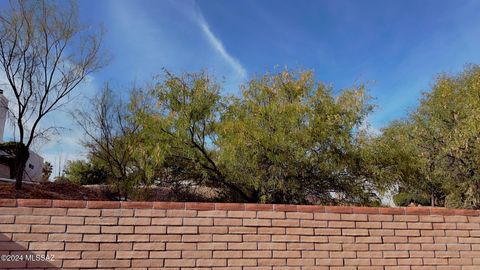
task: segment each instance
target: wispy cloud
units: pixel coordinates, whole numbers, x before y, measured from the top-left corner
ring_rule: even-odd
[[[237,59],[230,55],[226,50],[223,44],[219,38],[214,35],[205,19],[197,8],[197,16],[199,25],[205,35],[210,43],[214,48],[222,57],[233,69],[242,79],[246,78],[247,74],[246,70]]]
[[[141,6],[131,1],[107,1],[108,12],[106,26],[109,30],[107,42],[116,58],[122,55],[114,64],[118,66],[121,73],[128,69],[131,79],[141,80],[148,79],[159,72],[162,66],[172,71],[181,73],[207,69],[216,76],[225,78],[226,84],[236,88],[244,81],[248,73],[238,58],[230,51],[227,45],[214,30],[199,6],[194,0],[178,1],[144,1]],[[129,42],[133,40],[141,40],[141,42]]]

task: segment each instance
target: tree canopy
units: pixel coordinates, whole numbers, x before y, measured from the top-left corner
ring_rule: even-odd
[[[480,68],[476,66],[469,66],[463,72],[457,75],[442,74],[436,79],[431,91],[424,93],[419,106],[403,121],[394,122],[382,130],[382,135],[371,139],[367,147],[371,150],[367,159],[371,165],[370,169],[380,182],[396,185],[401,191],[428,194],[432,205],[444,205],[453,207],[476,208],[480,207],[480,180],[479,176],[480,154]]]
[[[334,96],[332,87],[316,81],[312,72],[284,71],[277,74],[268,74],[249,82],[242,90],[243,96],[232,101],[221,118],[218,133],[219,158],[221,166],[232,181],[248,190],[249,196],[257,202],[306,203],[310,201],[329,203],[340,201],[363,203],[368,201],[373,194],[370,183],[358,166],[360,157],[357,146],[357,130],[372,109],[365,92],[364,86],[352,87]]]
[[[480,158],[480,68],[472,65],[459,75],[441,75],[436,78],[431,90],[425,93],[416,108],[404,119],[394,121],[377,133],[366,128],[366,120],[374,107],[364,85],[355,85],[347,89],[338,90],[317,80],[312,71],[286,70],[255,77],[242,86],[240,96],[225,96],[221,94],[222,86],[205,72],[176,75],[167,71],[143,89],[132,90],[128,104],[115,104],[111,90],[107,89],[96,102],[90,102],[95,107],[76,114],[88,137],[85,145],[89,150],[92,164],[100,164],[120,186],[132,187],[153,184],[180,187],[200,186],[215,189],[217,200],[266,203],[379,204],[381,195],[390,190],[395,193],[394,200],[398,205],[419,204],[425,205],[473,208],[480,208],[480,180],[478,175]]]
[[[238,200],[254,202],[292,203],[321,202],[338,202],[365,203],[374,198],[373,186],[360,167],[360,153],[357,148],[357,130],[372,109],[363,85],[344,90],[334,97],[332,87],[316,81],[312,72],[284,71],[277,74],[268,74],[252,80],[242,88],[243,97],[224,97],[220,95],[220,85],[205,73],[196,73],[179,76],[166,72],[165,78],[144,94],[142,99],[155,100],[150,105],[133,112],[135,120],[140,127],[137,136],[143,142],[135,148],[143,157],[147,152],[156,168],[160,179],[171,179],[219,188],[224,191],[223,195]]]

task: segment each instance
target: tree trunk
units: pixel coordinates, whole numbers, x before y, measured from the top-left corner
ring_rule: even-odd
[[[15,170],[15,180],[16,178],[15,189],[19,191],[22,187],[23,178],[26,165],[27,162],[29,158],[29,153],[28,149],[23,143],[19,143],[15,152],[15,166],[14,164]]]

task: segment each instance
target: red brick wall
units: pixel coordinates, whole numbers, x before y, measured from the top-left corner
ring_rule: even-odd
[[[99,202],[35,200],[8,200],[0,200],[0,252],[3,259],[0,263],[0,269],[14,268],[87,269],[159,269],[306,270],[312,269],[327,270],[472,270],[480,269],[480,212],[470,210],[452,210],[433,208],[377,208],[276,205],[190,203]],[[26,261],[27,255],[54,255],[54,261]],[[14,255],[23,255],[23,260],[12,262],[4,259],[13,259]]]

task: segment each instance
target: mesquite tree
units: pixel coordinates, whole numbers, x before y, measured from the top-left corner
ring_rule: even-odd
[[[220,95],[221,86],[204,72],[176,76],[166,71],[164,80],[159,81],[145,98],[155,104],[147,110],[136,110],[133,116],[140,126],[137,138],[141,139],[133,150],[140,151],[140,157],[148,149],[150,159],[157,162],[158,168],[166,170],[171,178],[180,183],[192,183],[198,186],[213,187],[221,191],[224,200],[272,203],[375,203],[373,184],[361,168],[362,163],[357,141],[358,131],[365,118],[373,108],[363,85],[348,88],[335,96],[332,88],[316,80],[312,72],[286,71],[253,79],[243,87],[241,97],[224,97]]]
[[[16,188],[21,188],[25,166],[29,156],[29,150],[36,139],[49,136],[57,127],[41,125],[42,120],[49,114],[55,111],[67,102],[70,94],[87,76],[105,64],[100,54],[100,34],[80,24],[77,14],[77,8],[74,2],[30,1],[10,1],[8,8],[0,13],[0,70],[7,79],[7,91],[11,91],[14,101],[9,113],[18,129],[18,145],[20,150],[16,153],[15,166]]]
[[[366,167],[379,182],[389,184],[397,188],[403,198],[411,197],[416,199],[429,198],[431,206],[441,206],[461,208],[480,208],[480,66],[468,66],[463,72],[454,75],[444,74],[437,76],[429,92],[425,92],[419,102],[419,106],[408,115],[404,120],[394,122],[382,130],[382,135],[372,139],[368,147],[370,152],[365,158],[368,162]]]

